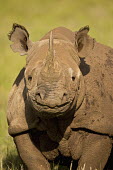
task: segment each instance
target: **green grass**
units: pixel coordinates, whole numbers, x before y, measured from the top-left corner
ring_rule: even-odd
[[[17,154],[15,150],[15,147],[10,136],[8,135],[7,128],[6,113],[8,93],[11,88],[11,86],[19,71],[25,64],[25,57],[18,54],[14,54],[11,50],[9,46],[10,46],[10,42],[8,41],[7,34],[11,29],[13,23],[18,23],[23,25],[27,28],[30,33],[30,38],[34,41],[39,39],[46,33],[50,30],[56,27],[60,26],[64,26],[70,29],[74,30],[78,30],[81,26],[89,25],[91,29],[90,31],[90,35],[100,42],[113,47],[113,1],[99,0],[98,1],[94,0],[85,0],[81,1],[69,0],[23,0],[16,1],[14,0],[4,0],[6,1],[1,0],[0,7],[0,155],[1,169],[18,169],[22,168],[20,161],[17,161]]]

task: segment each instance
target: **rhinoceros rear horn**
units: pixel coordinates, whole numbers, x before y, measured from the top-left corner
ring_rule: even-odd
[[[27,54],[28,50],[31,48],[32,44],[32,43],[29,39],[29,34],[25,27],[18,24],[13,24],[12,30],[8,35],[9,41],[10,39],[13,43],[11,46],[11,47],[14,52],[18,52],[21,54],[19,55],[23,55]]]

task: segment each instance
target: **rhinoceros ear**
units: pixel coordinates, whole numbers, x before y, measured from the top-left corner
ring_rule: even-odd
[[[31,48],[32,44],[32,43],[29,39],[29,34],[25,27],[22,26],[18,24],[13,24],[12,30],[8,35],[9,41],[10,39],[13,43],[11,46],[12,50],[15,52],[19,52],[21,56],[22,55],[26,55],[29,49]]]
[[[77,46],[78,52],[81,58],[82,57],[83,57],[87,55],[88,54],[86,54],[90,44],[90,39],[88,35],[89,30],[89,26],[84,26],[86,27],[83,27],[78,31],[75,33],[75,45]]]

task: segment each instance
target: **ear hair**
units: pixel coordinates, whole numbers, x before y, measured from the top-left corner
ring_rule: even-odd
[[[27,33],[28,38],[29,38],[29,34],[25,27],[16,23],[13,23],[12,30],[8,33],[8,37],[10,41],[11,39],[11,37],[14,32],[16,28],[19,28]]]
[[[87,34],[88,33],[90,29],[88,25],[87,26],[80,28],[78,32],[81,32]]]

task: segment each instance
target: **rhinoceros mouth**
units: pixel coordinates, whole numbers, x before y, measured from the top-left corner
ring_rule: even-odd
[[[49,115],[53,114],[52,115],[54,114],[54,116],[58,114],[59,116],[59,114],[63,114],[63,113],[67,112],[67,109],[68,111],[72,104],[72,101],[68,101],[62,104],[54,106],[48,105],[44,103],[36,102],[38,101],[34,100],[32,102],[33,107],[39,112],[37,113],[52,113]]]
[[[35,110],[35,112],[39,117],[46,118],[51,118],[63,116],[67,114],[69,110],[72,110],[75,106],[77,104],[74,105],[75,102],[74,101],[75,97],[74,99],[66,102],[62,104],[54,106],[55,107],[45,104],[47,103],[41,103],[37,101],[34,99],[30,100],[32,106]]]
[[[49,105],[42,103],[38,103],[40,102],[35,101],[37,105],[44,107],[50,108],[51,109],[55,109],[64,107],[70,104],[70,102],[66,102],[60,105],[52,106],[53,105]]]

